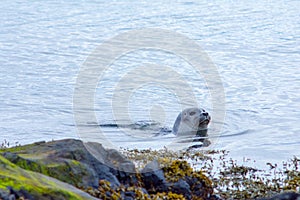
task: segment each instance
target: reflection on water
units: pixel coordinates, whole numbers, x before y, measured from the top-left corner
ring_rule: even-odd
[[[103,41],[125,31],[146,27],[156,27],[172,30],[185,35],[198,42],[209,55],[217,67],[223,82],[226,98],[226,119],[221,135],[216,141],[215,148],[227,148],[235,158],[250,157],[262,162],[266,159],[277,161],[299,154],[300,141],[299,137],[300,101],[300,73],[299,69],[300,57],[300,40],[299,1],[257,2],[191,2],[179,1],[169,4],[159,1],[148,3],[143,1],[135,2],[106,2],[102,4],[90,0],[73,2],[63,1],[37,1],[29,3],[25,1],[6,1],[0,5],[1,11],[0,36],[0,130],[0,140],[18,141],[23,144],[35,141],[57,139],[68,137],[78,137],[73,117],[73,93],[79,68],[90,53]],[[129,72],[134,73],[134,69],[151,63],[160,66],[169,66],[188,82],[200,105],[212,113],[212,108],[210,91],[202,75],[196,76],[192,66],[169,52],[151,51],[140,50],[123,56],[112,64],[103,75],[96,90],[95,103],[96,124],[108,124],[114,122],[114,114],[111,108],[114,91],[118,82]],[[163,85],[143,85],[135,91],[128,103],[131,122],[153,120],[161,122],[161,128],[172,127],[178,113],[182,110],[182,106],[174,94],[166,90]],[[174,137],[170,134],[135,140],[114,127],[103,127],[105,137],[115,146],[126,146],[134,148],[163,147],[173,141]],[[136,130],[138,135],[147,136],[153,134],[152,130]],[[86,133],[97,136],[99,129],[86,128]]]

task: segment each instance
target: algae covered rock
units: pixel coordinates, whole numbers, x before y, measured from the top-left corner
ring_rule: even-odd
[[[94,185],[94,172],[85,165],[83,163],[77,162],[74,160],[52,160],[54,159],[47,160],[47,158],[39,159],[33,159],[28,155],[23,155],[21,156],[15,153],[7,152],[3,153],[3,155],[6,159],[24,169],[44,174],[48,176],[56,178],[62,181],[73,185],[79,187],[85,185]]]
[[[166,195],[166,199],[173,199],[174,195],[178,198],[187,199],[212,199],[213,195],[213,191],[212,182],[200,171],[194,171],[186,161],[175,160],[170,163],[160,163],[155,160],[146,165],[142,171],[141,169],[142,178],[144,185],[148,192],[152,194],[157,195],[158,199],[161,195]],[[167,196],[170,195],[170,197]]]
[[[20,198],[45,200],[50,199],[60,200],[69,199],[77,200],[92,199],[96,199],[91,196],[80,190],[66,183],[64,183],[53,178],[48,177],[41,174],[25,170],[17,166],[10,162],[6,159],[0,155],[0,194],[2,199],[13,199]]]
[[[170,182],[175,183],[171,185],[172,191],[173,192],[175,192],[179,194],[183,194],[187,199],[191,199],[190,197],[194,198],[198,198],[208,199],[212,197],[213,195],[213,188],[211,180],[205,175],[204,175],[202,171],[196,171],[191,168],[187,161],[174,160],[170,164],[166,164],[163,168],[164,173],[167,180]]]
[[[34,171],[52,177],[80,188],[90,187],[98,187],[98,180],[103,179],[109,181],[114,186],[119,186],[120,183],[116,176],[116,171],[108,166],[113,166],[113,162],[116,161],[121,165],[126,160],[119,160],[120,156],[115,159],[110,156],[111,152],[103,148],[101,144],[95,143],[93,144],[96,150],[98,155],[97,159],[86,149],[82,141],[71,139],[62,140],[49,142],[43,142],[7,149],[2,152],[2,155],[13,163],[24,169]],[[117,153],[115,151],[113,156],[117,157]]]
[[[86,146],[81,140],[68,139],[48,142],[42,142],[0,150],[0,154],[3,161],[3,168],[15,168],[24,173],[29,180],[25,179],[16,173],[12,172],[13,176],[8,176],[8,172],[5,173],[5,178],[9,178],[4,184],[0,183],[0,190],[3,198],[9,198],[9,195],[22,196],[28,199],[81,199],[87,193],[99,199],[171,199],[213,199],[213,191],[211,181],[200,171],[194,171],[186,161],[180,160],[154,160],[146,165],[141,171],[137,171],[134,163],[128,159],[118,151],[113,149],[104,149],[101,144],[95,143],[89,143]],[[38,187],[24,187],[24,185],[36,185]],[[25,180],[25,182],[17,182],[20,180]],[[51,185],[50,189],[44,189]],[[75,189],[73,186],[83,190]],[[88,196],[84,199],[92,198]]]

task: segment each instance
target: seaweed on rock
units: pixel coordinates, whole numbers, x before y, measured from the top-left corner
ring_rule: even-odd
[[[0,195],[8,198],[8,195],[26,196],[30,199],[124,199],[164,200],[181,199],[191,200],[196,199],[253,199],[258,198],[269,199],[273,196],[283,192],[288,192],[277,197],[291,199],[295,196],[299,197],[300,187],[300,159],[296,157],[283,163],[281,167],[275,164],[267,163],[271,170],[259,169],[243,164],[239,164],[228,156],[228,152],[224,150],[216,151],[191,151],[173,152],[165,148],[161,150],[151,150],[121,149],[121,153],[115,150],[105,149],[99,144],[95,143],[91,144],[100,152],[102,162],[92,156],[85,148],[82,141],[70,139],[57,141],[36,143],[28,145],[0,149]],[[75,186],[81,190],[72,187]]]

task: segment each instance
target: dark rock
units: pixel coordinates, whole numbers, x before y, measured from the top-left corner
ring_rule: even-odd
[[[153,191],[160,192],[166,192],[168,189],[168,184],[165,179],[163,170],[161,169],[160,169],[158,161],[154,160],[146,165],[144,169],[141,171],[142,179],[144,186],[148,191],[149,192],[150,191],[155,192]]]
[[[125,195],[124,200],[135,200],[135,198],[126,196]]]
[[[278,194],[274,196],[266,198],[259,198],[259,200],[300,200],[300,194],[295,192],[283,192],[285,193]]]
[[[108,161],[113,164],[116,163],[121,163],[129,161],[121,154],[120,153],[120,152],[114,149],[108,149],[107,152],[106,157],[106,161]]]
[[[121,171],[131,173],[136,173],[135,166],[132,162],[131,162],[125,161],[127,162],[120,163],[118,167],[119,171]]]
[[[0,189],[0,199],[3,200],[16,200],[16,199],[15,195],[11,194],[8,192]]]
[[[135,192],[133,191],[129,191],[125,192],[125,198],[130,198],[134,199],[135,197]]]
[[[208,197],[207,200],[225,200],[222,198],[218,195],[212,195]]]
[[[106,197],[109,198],[111,198],[112,195],[110,191],[109,191],[104,192],[106,193]]]
[[[135,165],[131,162],[126,162],[119,164],[117,174],[118,181],[119,179],[121,183],[122,184],[126,186],[135,186],[139,185],[139,180],[137,176],[136,177],[136,172]]]
[[[8,187],[10,194],[10,196],[13,196],[17,199],[24,198],[28,200],[30,200],[34,199],[33,196],[28,193],[30,192],[27,192],[27,191],[23,189],[19,190],[19,191],[12,188],[13,187]]]
[[[180,194],[184,195],[186,199],[190,200],[191,198],[192,200],[192,195],[189,184],[185,181],[181,179],[179,181],[171,185],[171,190],[173,193]]]
[[[37,145],[47,143],[44,141],[37,141],[39,142],[35,142],[33,143]]]
[[[96,177],[98,177],[95,179],[100,180],[98,179],[102,180],[106,180],[109,181],[112,185],[112,187],[118,186],[116,187],[120,186],[120,183],[116,176],[112,174],[109,167],[104,165],[96,165],[94,169],[97,175]]]
[[[16,163],[18,158],[19,160],[19,156],[17,154],[9,152],[4,152],[3,156],[7,159],[14,163],[15,161]]]
[[[114,186],[118,186],[121,184],[116,177],[111,173],[110,166],[112,166],[111,161],[114,160],[110,158],[107,151],[103,148],[102,144],[89,142],[85,146],[82,141],[79,140],[69,139],[66,140],[61,140],[52,142],[52,148],[56,149],[56,151],[53,155],[52,159],[62,158],[75,160],[80,162],[86,164],[87,168],[91,170],[95,177],[92,178],[84,176],[82,177],[84,181],[85,179],[84,185],[87,186],[98,187],[98,180],[103,179],[108,181]],[[89,151],[85,148],[88,147]]]
[[[141,190],[144,194],[149,195],[147,190],[145,188],[141,188]]]
[[[205,194],[201,191],[203,190],[203,186],[201,182],[199,182],[199,180],[197,178],[193,177],[186,177],[185,179],[188,184],[189,184],[191,188],[193,193],[197,196],[202,196]]]

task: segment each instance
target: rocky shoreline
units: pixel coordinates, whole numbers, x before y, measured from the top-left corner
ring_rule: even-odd
[[[165,156],[156,159],[152,159],[140,168],[136,167],[135,159],[131,159],[133,154],[125,154],[113,149],[104,149],[101,144],[96,143],[92,143],[93,149],[97,151],[97,159],[86,149],[82,141],[71,139],[46,142],[40,142],[28,145],[18,146],[11,148],[2,148],[0,151],[0,199],[6,200],[21,199],[26,199],[30,200],[35,199],[44,200],[53,199],[57,200],[72,199],[122,199],[126,200],[141,199],[212,199],[236,199],[236,196],[227,196],[216,189],[214,179],[210,177],[208,173],[201,170],[195,170],[191,166],[185,159],[182,159],[182,155],[174,159],[170,159]],[[265,199],[300,199],[299,191],[300,179],[300,172],[295,170],[296,175],[293,179],[296,185],[287,189],[290,193],[276,194],[283,192],[282,190],[274,191],[271,193],[262,193],[255,197]],[[142,152],[137,152],[134,156],[143,155],[154,153],[149,150]]]

